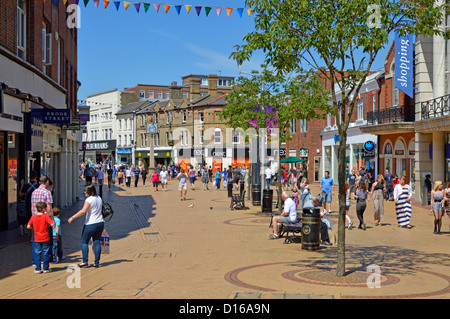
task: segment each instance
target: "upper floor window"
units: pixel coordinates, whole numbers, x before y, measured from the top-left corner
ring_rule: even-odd
[[[48,23],[44,22],[43,21],[42,36],[42,58],[43,66],[47,66],[52,64],[52,34],[50,31],[50,27]]]
[[[16,31],[17,45],[17,53],[18,57],[24,60],[26,59],[26,1],[24,0],[18,0],[17,5],[17,27]]]
[[[232,135],[232,143],[235,144],[239,144],[240,142],[240,134],[238,130],[234,129],[233,128]]]
[[[300,132],[302,132],[303,133],[308,131],[307,125],[308,121],[305,119],[300,119]]]
[[[206,86],[208,85],[208,78],[202,78],[201,81],[201,85]]]
[[[364,115],[363,110],[364,112],[364,105],[362,97],[357,100],[357,120],[364,120]]]
[[[214,143],[216,144],[220,144],[221,142],[221,130],[220,128],[216,128],[214,131]]]

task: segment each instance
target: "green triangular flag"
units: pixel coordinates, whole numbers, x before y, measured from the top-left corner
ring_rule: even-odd
[[[146,13],[151,4],[149,3],[144,3],[144,5],[145,13]]]
[[[211,7],[205,7],[206,16],[208,16],[209,13],[211,9]]]
[[[85,7],[86,7],[89,1],[90,0],[84,0]]]

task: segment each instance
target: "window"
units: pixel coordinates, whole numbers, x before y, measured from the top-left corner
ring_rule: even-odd
[[[374,93],[372,96],[373,112],[377,111],[376,110],[376,96]]]
[[[199,112],[199,119],[200,123],[203,123],[204,121],[204,113],[203,112]]]
[[[182,122],[185,123],[186,121],[186,111],[183,111],[182,114]]]
[[[199,143],[202,144],[204,143],[204,131],[203,129],[199,129]]]
[[[308,131],[308,126],[307,128],[308,121],[305,119],[300,119],[300,132],[304,133]]]
[[[296,132],[296,120],[294,119],[290,119],[290,132],[291,134],[295,134]]]
[[[188,97],[188,92],[182,92],[182,97],[183,99],[187,99]]]
[[[158,99],[162,99],[163,97],[163,92],[162,91],[158,91],[157,93],[157,97]]]
[[[170,138],[170,133],[168,132],[165,133],[166,137],[166,146],[169,146]]]
[[[52,34],[49,30],[49,24],[44,22],[43,21],[42,36],[42,51],[43,53],[42,58],[43,66],[47,66],[52,64],[52,59],[51,61],[52,55]]]
[[[206,86],[208,85],[208,78],[202,78],[201,81],[201,85]]]
[[[17,40],[17,53],[18,57],[24,60],[26,59],[26,4],[25,0],[18,0],[17,7],[17,27],[16,32],[17,32],[16,36]]]
[[[165,94],[165,99],[170,99],[170,91],[166,91]]]
[[[150,91],[148,91],[148,98],[150,99],[154,99],[154,91],[152,90]]]
[[[234,129],[232,131],[232,143],[235,144],[239,144],[240,142],[240,134],[238,130]]]
[[[364,109],[364,105],[362,97],[357,100],[357,120],[364,120],[364,115],[363,113]]]
[[[332,120],[332,116],[329,112],[327,115],[327,126],[330,127],[331,125]]]
[[[182,132],[181,130],[181,135],[180,142],[182,146],[187,145],[188,145],[188,131],[184,130]]]
[[[145,98],[145,90],[140,90],[139,93],[139,98]]]
[[[221,130],[220,128],[216,128],[214,132],[214,143],[216,144],[220,144],[221,142]]]

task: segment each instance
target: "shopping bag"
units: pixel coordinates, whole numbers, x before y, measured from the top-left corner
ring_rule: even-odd
[[[105,230],[103,230],[102,235],[100,241],[101,246],[101,250],[102,254],[109,254],[110,252],[110,237],[107,231]]]

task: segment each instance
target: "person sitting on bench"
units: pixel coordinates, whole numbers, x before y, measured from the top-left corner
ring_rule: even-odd
[[[297,214],[295,202],[290,197],[288,191],[283,191],[281,197],[284,202],[284,209],[282,214],[280,215],[273,216],[272,220],[273,230],[273,234],[269,235],[269,239],[275,239],[279,238],[281,229],[281,224],[286,223],[286,224],[293,223],[297,223]]]
[[[320,221],[321,227],[320,226],[321,240],[322,240],[321,244],[326,245],[331,245],[328,233],[328,227],[322,220]],[[318,196],[311,195],[309,200],[304,203],[306,204],[302,207],[305,208],[312,208],[319,207],[319,202],[320,200]],[[321,219],[323,217],[325,213],[321,211],[320,215]]]

